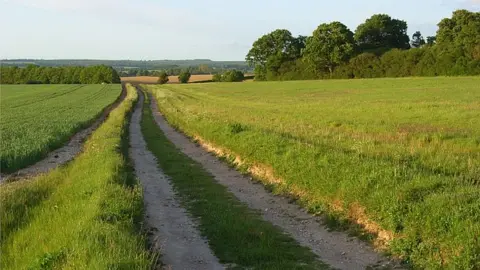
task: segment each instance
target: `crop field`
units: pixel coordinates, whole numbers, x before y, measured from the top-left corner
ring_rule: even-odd
[[[480,241],[480,106],[480,77],[439,78],[425,78],[276,82],[254,83],[216,83],[181,85],[145,85],[146,89],[153,93],[169,123],[233,162],[242,169],[255,175],[276,193],[289,195],[313,213],[330,215],[332,226],[343,226],[348,220],[359,224],[370,234],[375,245],[420,268],[448,267],[462,269],[479,267]]]
[[[129,116],[137,99],[137,94],[134,88],[129,88],[127,96],[118,107],[111,111],[107,119],[92,135],[85,143],[83,152],[65,166],[34,178],[29,181],[20,181],[1,185],[0,192],[1,248],[2,259],[0,263],[2,269],[151,269],[154,259],[147,250],[145,240],[141,231],[141,223],[143,219],[143,198],[141,189],[133,176],[127,161],[128,140],[126,135]]]
[[[76,132],[88,126],[102,111],[106,107],[117,99],[121,92],[121,85],[115,85],[1,85],[1,105],[0,132],[2,137],[0,141],[1,152],[0,156],[2,172],[12,172],[29,165],[44,157],[50,151],[61,146]]]

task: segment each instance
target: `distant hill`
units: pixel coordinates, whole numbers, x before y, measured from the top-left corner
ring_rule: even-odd
[[[24,67],[30,64],[41,66],[53,67],[60,66],[79,66],[104,65],[111,66],[118,70],[135,69],[154,70],[158,70],[174,68],[181,68],[196,67],[200,65],[207,65],[211,68],[216,69],[231,69],[248,70],[249,68],[245,61],[214,61],[207,59],[175,60],[148,60],[144,61],[140,60],[105,60],[83,59],[62,59],[54,60],[32,59],[5,59],[0,61],[2,66],[15,66]]]

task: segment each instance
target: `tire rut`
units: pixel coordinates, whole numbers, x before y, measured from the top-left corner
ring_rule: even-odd
[[[203,239],[197,229],[195,224],[175,198],[175,194],[167,176],[159,169],[156,159],[153,155],[147,148],[141,129],[140,123],[142,115],[143,101],[143,93],[139,91],[139,100],[132,116],[129,129],[130,141],[130,157],[134,165],[135,173],[143,188],[146,214],[146,222],[149,228],[150,233],[150,239],[154,249],[160,253],[162,261],[164,265],[163,269],[191,269],[206,270],[225,269],[218,261],[211,251],[205,239]]]
[[[223,185],[241,201],[245,203],[252,209],[260,211],[264,219],[279,227],[302,245],[310,248],[324,262],[335,268],[342,269],[353,269],[380,268],[384,269],[397,268],[398,264],[375,251],[371,246],[354,237],[348,236],[345,232],[331,231],[322,224],[322,218],[313,216],[307,213],[297,205],[290,203],[288,199],[280,196],[276,196],[266,190],[262,184],[252,182],[250,178],[233,169],[213,155],[191,141],[188,137],[172,128],[166,121],[163,115],[159,112],[155,98],[150,98],[152,111],[157,124],[169,140],[173,143],[185,154],[203,166],[207,171],[213,175],[216,181]]]

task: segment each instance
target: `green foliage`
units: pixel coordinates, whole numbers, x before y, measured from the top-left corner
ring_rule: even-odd
[[[0,67],[0,73],[1,83],[4,84],[85,84],[120,83],[120,78],[116,70],[111,67],[102,65],[85,67],[78,66],[52,67],[41,67],[33,65],[29,65],[25,68],[11,67]]]
[[[320,25],[306,41],[306,46],[294,59],[282,56],[288,51],[285,46],[278,51],[271,49],[273,42],[268,43],[269,35],[264,36],[257,41],[247,57],[255,67],[255,80],[284,80],[369,78],[390,77],[425,76],[447,76],[480,75],[480,12],[471,12],[464,10],[459,10],[454,12],[451,19],[445,19],[440,22],[437,36],[429,36],[426,42],[418,30],[412,37],[411,45],[406,34],[407,24],[403,21],[393,19],[387,15],[375,15],[359,26],[354,36],[356,44],[351,40],[351,32],[342,24],[338,22]],[[294,39],[283,31],[284,35],[283,44],[292,44]],[[261,57],[253,57],[258,51],[262,52]],[[265,61],[254,61],[261,58]]]
[[[458,10],[453,13],[452,18],[444,18],[438,25],[439,29],[438,29],[436,38],[437,44],[443,51],[447,51],[449,52],[456,51],[460,52],[460,54],[468,59],[480,60],[477,54],[480,47],[480,12],[472,12],[465,10]]]
[[[243,72],[235,70],[230,70],[228,71],[227,71],[222,74],[215,74],[212,79],[215,82],[241,82],[244,80],[244,76]]]
[[[246,60],[251,66],[255,66],[255,80],[263,80],[277,76],[279,70],[283,63],[290,61],[293,61],[301,57],[302,49],[305,47],[306,37],[302,36],[295,38],[292,35],[290,31],[283,29],[278,29],[261,37],[253,43],[251,50],[247,53]]]
[[[352,76],[351,78],[371,78],[382,77],[384,76],[383,72],[383,68],[379,58],[375,54],[371,53],[363,53],[351,59],[349,63],[349,66]]]
[[[90,137],[85,144],[82,153],[66,165],[29,181],[22,181],[4,184],[0,188],[1,254],[0,269],[152,269],[154,260],[147,250],[146,242],[141,230],[141,223],[143,219],[143,200],[141,188],[135,181],[128,163],[127,151],[119,151],[128,148],[128,118],[137,98],[135,88],[130,88],[126,99],[115,109],[110,114],[108,118]]]
[[[166,84],[169,80],[169,76],[165,71],[161,71],[158,75],[159,78],[158,81],[159,84]]]
[[[412,36],[411,45],[413,48],[418,48],[426,44],[425,40],[422,35],[420,31],[416,31]]]
[[[0,142],[0,168],[2,172],[12,172],[34,163],[43,158],[51,151],[63,145],[76,132],[90,125],[97,117],[105,107],[114,102],[121,92],[121,85],[2,85],[0,93],[1,102],[0,107],[1,114],[0,121],[0,133],[2,134]]]
[[[406,49],[410,48],[409,39],[407,32],[407,23],[404,21],[393,19],[388,15],[384,14],[377,14],[366,20],[365,23],[359,25],[355,32],[355,39],[361,51],[380,53],[395,48],[402,49]]]
[[[335,67],[349,60],[354,53],[354,41],[353,34],[346,26],[339,22],[331,22],[333,23],[320,25],[307,40],[303,58],[312,68],[317,73],[324,72],[326,71],[332,73]]]
[[[168,89],[152,86],[148,88],[155,93],[162,112],[172,124],[192,137],[197,136],[220,148],[238,155],[245,164],[264,165],[272,170],[276,180],[273,192],[296,196],[300,204],[315,214],[328,213],[337,215],[338,201],[346,210],[352,205],[364,206],[366,216],[382,228],[392,233],[395,240],[391,242],[389,251],[412,264],[414,269],[475,269],[479,267],[480,203],[480,139],[480,77],[439,77],[431,78],[345,80],[252,83],[248,84],[212,84],[207,87],[196,85],[174,85]],[[372,59],[372,55],[366,54],[363,58]],[[186,180],[187,189],[193,186]]]
[[[180,83],[188,83],[189,80],[191,76],[191,73],[188,71],[183,71],[183,72],[179,74],[178,78]]]
[[[435,44],[436,44],[436,36],[428,36],[427,39],[427,45],[432,46]]]

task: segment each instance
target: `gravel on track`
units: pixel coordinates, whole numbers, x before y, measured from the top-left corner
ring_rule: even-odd
[[[142,113],[144,95],[139,90],[139,100],[132,117],[129,129],[130,137],[130,157],[133,162],[135,173],[143,188],[146,214],[146,222],[150,232],[151,232],[150,239],[154,249],[159,252],[165,269],[188,269],[209,270],[224,269],[210,249],[205,239],[202,238],[193,221],[187,214],[186,210],[182,208],[176,199],[175,194],[168,178],[159,168],[155,157],[147,148],[146,143],[142,134],[140,124]]]

